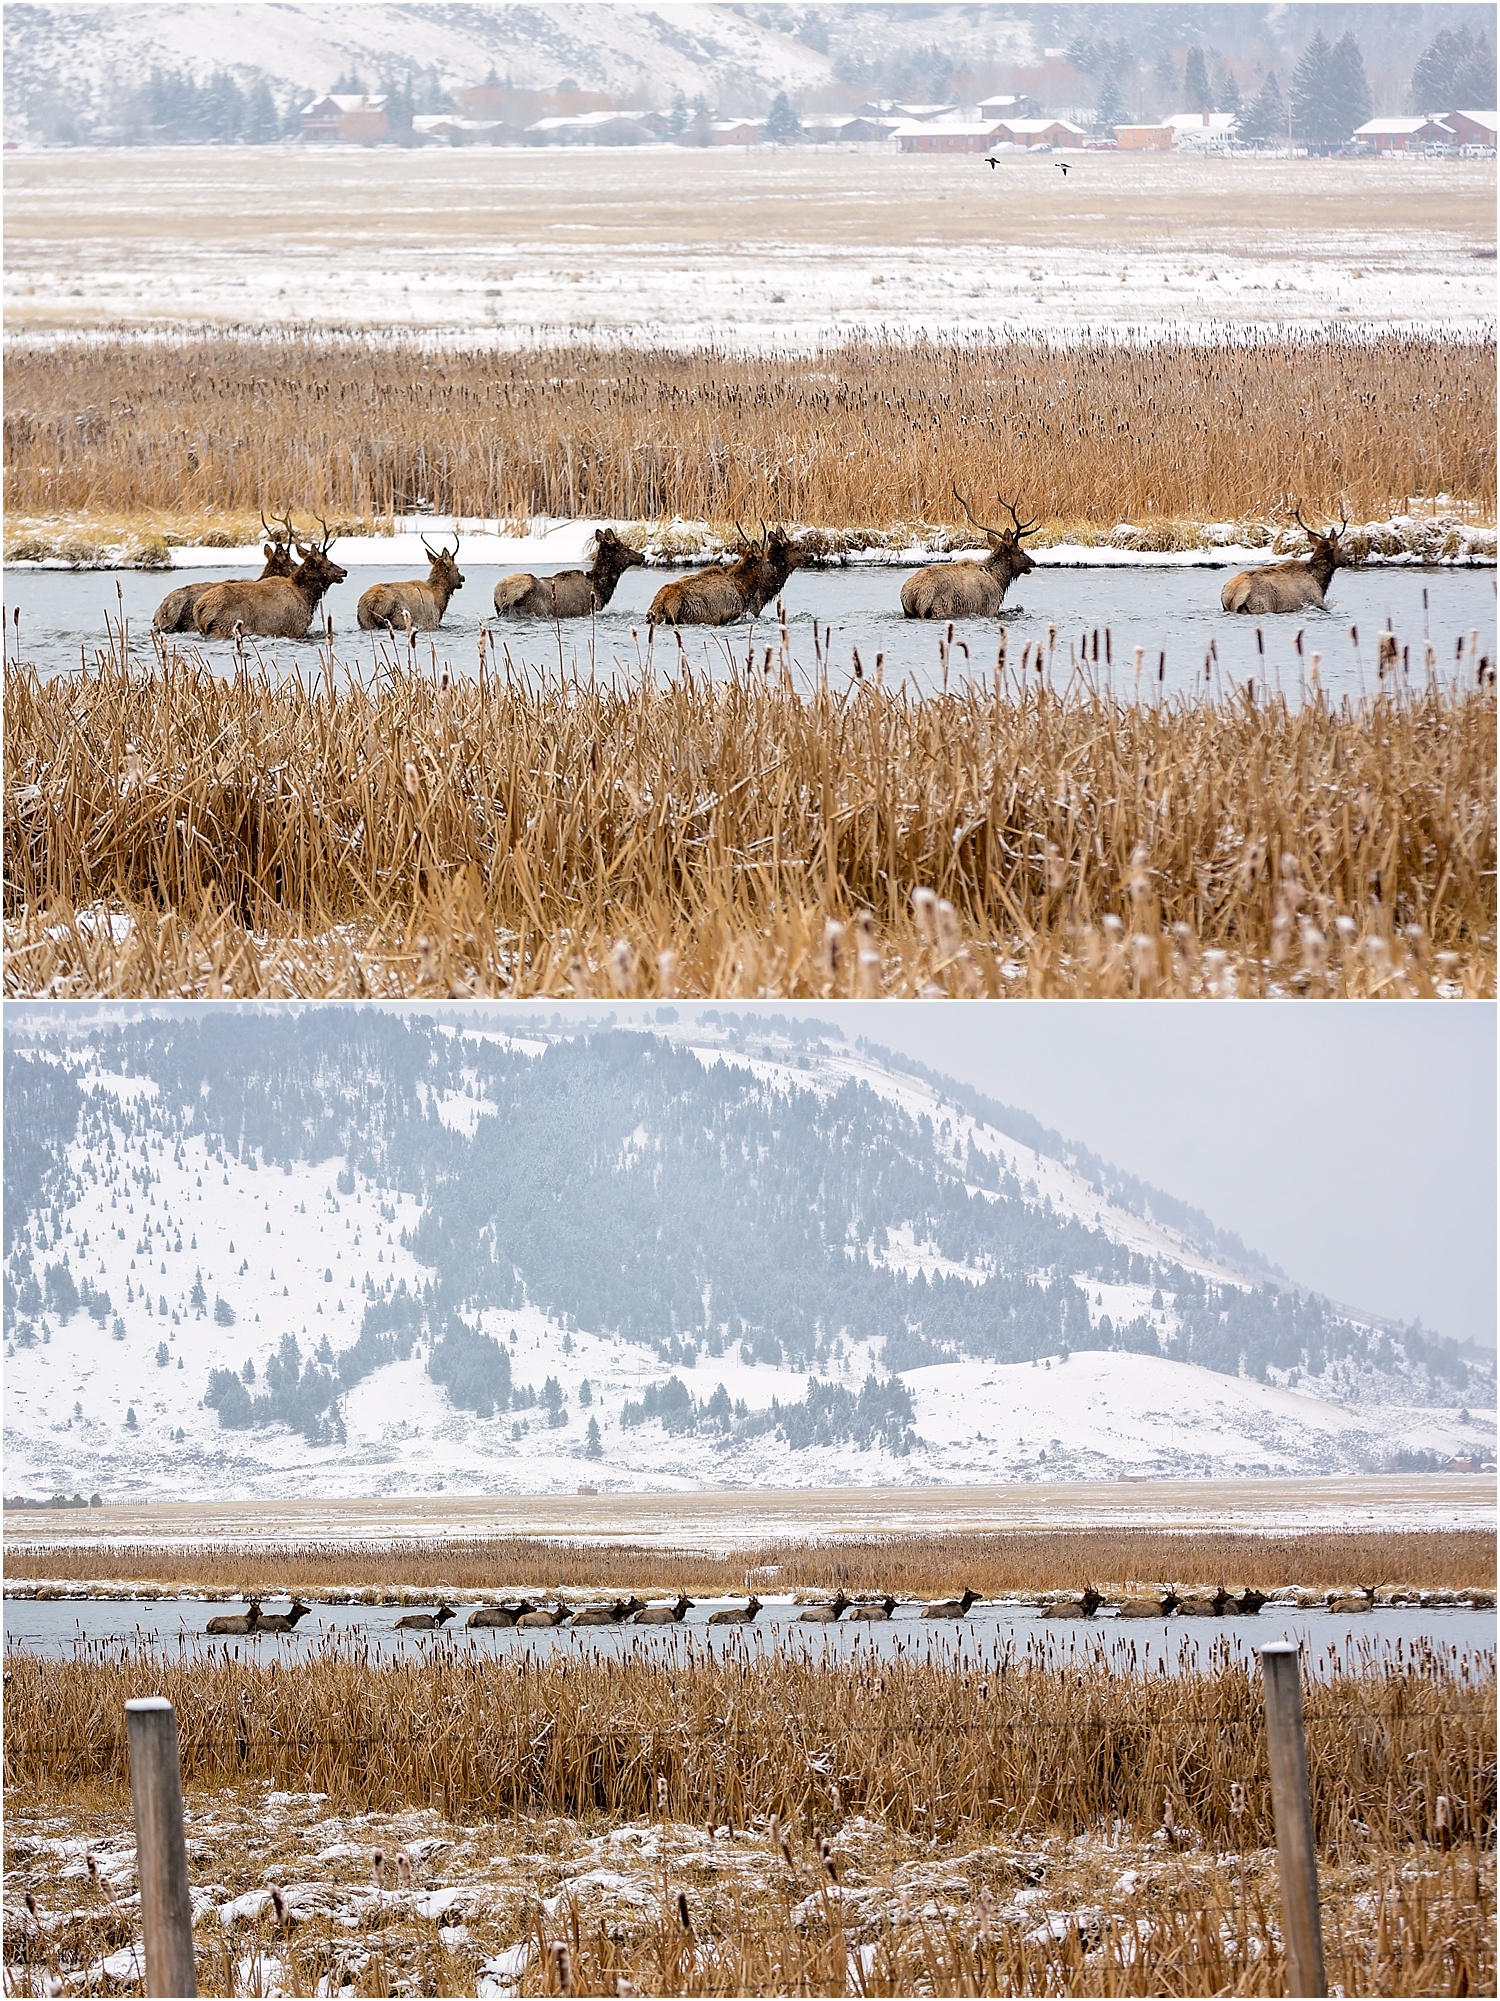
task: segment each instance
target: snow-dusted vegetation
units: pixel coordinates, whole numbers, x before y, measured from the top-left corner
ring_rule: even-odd
[[[1304,1292],[1189,1205],[1134,1181],[1031,1119],[816,1027],[723,1020],[685,1032],[665,1010],[651,1031],[539,1029],[520,1038],[390,1012],[327,1010],[53,1029],[31,1016],[6,1050],[6,1487],[31,1494],[307,1493],[798,1485],[1426,1467],[1493,1448],[1494,1371],[1482,1357],[1414,1328],[1379,1325]]]

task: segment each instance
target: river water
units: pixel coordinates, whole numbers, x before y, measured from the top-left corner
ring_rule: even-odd
[[[208,1639],[203,1632],[210,1617],[244,1607],[189,1598],[155,1600],[5,1600],[4,1646],[56,1658],[97,1658],[139,1648],[162,1655],[205,1655],[228,1649],[259,1659],[302,1659],[324,1646],[383,1658],[436,1647],[493,1656],[679,1655],[686,1649],[800,1650],[838,1660],[864,1650],[973,1664],[1040,1652],[1054,1659],[1072,1650],[1126,1672],[1204,1668],[1215,1642],[1248,1665],[1259,1646],[1288,1639],[1300,1642],[1314,1673],[1336,1662],[1357,1667],[1362,1656],[1434,1648],[1457,1660],[1494,1654],[1495,1614],[1464,1608],[1385,1607],[1355,1615],[1267,1606],[1250,1618],[1043,1620],[1034,1607],[1002,1603],[976,1606],[966,1621],[926,1621],[913,1605],[899,1606],[890,1622],[797,1623],[795,1604],[769,1601],[750,1627],[712,1627],[706,1622],[720,1600],[699,1602],[680,1626],[465,1630],[468,1605],[440,1635],[396,1632],[396,1622],[411,1606],[315,1605],[293,1638]]]
[[[1337,699],[1376,691],[1377,635],[1389,627],[1404,651],[1404,684],[1420,688],[1431,669],[1445,680],[1474,681],[1477,653],[1496,659],[1496,573],[1493,568],[1429,569],[1395,566],[1337,573],[1328,611],[1256,620],[1224,614],[1218,597],[1229,572],[1207,567],[1039,567],[1016,584],[1000,619],[961,621],[945,660],[949,686],[992,678],[1003,634],[1012,689],[1023,665],[1062,691],[1086,649],[1088,674],[1126,700],[1257,687],[1300,699],[1315,665],[1326,694]],[[628,680],[651,659],[658,674],[681,671],[677,638],[664,630],[651,646],[644,614],[665,577],[661,570],[629,570],[605,614],[563,624],[498,619],[491,604],[501,567],[474,563],[437,634],[419,635],[414,660],[427,671],[477,672],[481,620],[491,661],[540,681],[577,674]],[[904,618],[899,595],[910,568],[854,566],[793,574],[783,596],[790,664],[798,684],[809,684],[826,670],[837,686],[850,679],[857,651],[865,675],[926,694],[944,685],[944,625]],[[224,570],[90,571],[14,568],[5,573],[6,652],[48,674],[77,669],[110,645],[109,627],[127,621],[132,652],[150,664],[150,617],[169,587],[224,580]],[[716,677],[781,661],[781,631],[772,606],[757,623],[681,634],[686,661]],[[322,609],[334,624],[334,655],[345,669],[369,671],[379,659],[406,658],[407,646],[358,630],[357,598],[381,573],[364,565],[328,594]],[[281,671],[312,675],[327,656],[322,616],[308,642],[266,641],[246,652]],[[235,665],[233,643],[181,638],[227,672]]]

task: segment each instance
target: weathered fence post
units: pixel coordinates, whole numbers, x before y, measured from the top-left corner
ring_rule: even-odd
[[[1326,1989],[1315,1844],[1304,1730],[1299,1646],[1289,1641],[1261,1647],[1268,1749],[1288,1973],[1288,1993],[1300,1997],[1323,1997]]]
[[[164,1696],[129,1700],[125,1706],[145,1958],[145,1991],[149,1996],[196,1997],[191,1908],[183,1823],[177,1726],[172,1705]]]

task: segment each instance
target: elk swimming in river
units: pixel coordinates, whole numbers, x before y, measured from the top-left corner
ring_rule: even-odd
[[[423,535],[421,545],[431,564],[428,578],[372,585],[360,596],[357,609],[358,624],[365,630],[433,630],[440,625],[451,597],[463,586],[465,580],[455,564],[460,540],[455,532],[453,552],[432,548]]]
[[[999,611],[1008,588],[1015,578],[1033,571],[1035,563],[1022,546],[1022,537],[1035,532],[1040,522],[1021,523],[1014,505],[1001,500],[1012,518],[1013,528],[1004,530],[978,523],[956,486],[952,490],[972,525],[980,530],[990,545],[991,554],[982,561],[969,559],[929,565],[915,572],[902,587],[901,602],[904,613],[911,618],[950,619],[968,616],[994,617]]]
[[[1325,608],[1326,595],[1336,568],[1348,566],[1350,558],[1339,542],[1349,523],[1343,518],[1338,529],[1322,535],[1303,521],[1298,507],[1293,516],[1311,539],[1312,551],[1307,559],[1290,559],[1237,573],[1222,587],[1221,603],[1226,612],[1262,615]]]
[[[805,566],[812,559],[780,529],[765,531],[754,543],[741,535],[743,551],[733,563],[705,568],[660,588],[648,611],[648,625],[726,625],[744,617],[755,618],[783,588],[792,570]]]
[[[590,616],[608,606],[626,569],[643,565],[646,559],[608,527],[598,529],[589,570],[569,569],[550,577],[537,577],[528,573],[515,573],[500,580],[494,590],[495,612],[504,615],[558,619]]]
[[[164,597],[153,616],[153,629],[160,632],[196,632],[196,607],[203,593],[215,586],[201,582],[174,588]],[[293,534],[289,518],[279,517],[281,524],[275,531],[267,524],[262,512],[261,523],[268,540],[263,545],[264,566],[260,580],[292,577],[294,566],[290,551]]]
[[[220,1615],[209,1620],[205,1629],[208,1635],[250,1635],[257,1630],[261,1617],[260,1601],[252,1600],[246,1613],[238,1615]]]
[[[290,578],[270,578],[211,586],[202,592],[195,608],[196,629],[205,637],[234,638],[237,626],[244,635],[296,639],[305,638],[319,603],[331,585],[344,581],[348,573],[327,555],[333,534],[322,520],[323,538],[317,545],[296,541],[300,562]]]

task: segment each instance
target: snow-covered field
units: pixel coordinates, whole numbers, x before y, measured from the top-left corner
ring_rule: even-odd
[[[705,154],[654,146],[602,154],[574,149],[472,149],[432,155],[346,148],[316,164],[299,148],[20,152],[7,157],[5,308],[8,332],[66,333],[124,326],[412,329],[514,347],[574,336],[675,345],[802,351],[857,335],[1029,331],[1060,338],[1097,328],[1148,340],[1159,330],[1330,323],[1387,330],[1410,323],[1475,328],[1494,321],[1494,166],[1489,161],[1341,161],[1077,154],[1065,181],[1054,157],[1006,156],[992,172],[980,159],[903,156],[877,148],[712,149]]]
[[[918,1443],[908,1454],[846,1444],[794,1448],[771,1433],[745,1439],[666,1434],[658,1421],[626,1425],[623,1406],[673,1372],[647,1347],[580,1328],[567,1333],[535,1306],[483,1311],[482,1328],[508,1345],[514,1381],[540,1390],[549,1376],[559,1384],[567,1419],[553,1426],[542,1409],[483,1418],[453,1406],[427,1373],[423,1348],[364,1377],[341,1400],[346,1442],[314,1445],[287,1427],[225,1431],[202,1402],[210,1369],[254,1367],[257,1388],[283,1335],[329,1358],[355,1341],[367,1296],[430,1278],[401,1242],[419,1216],[415,1200],[358,1176],[340,1192],[338,1158],[285,1171],[212,1155],[200,1136],[171,1148],[117,1131],[114,1156],[73,1152],[75,1202],[53,1221],[48,1259],[67,1251],[74,1280],[110,1294],[111,1320],[44,1315],[41,1340],[7,1349],[4,1399],[7,1491],[103,1490],[112,1501],[250,1496],[569,1494],[584,1483],[612,1493],[1105,1479],[1122,1474],[1200,1478],[1344,1473],[1382,1463],[1397,1449],[1493,1454],[1494,1414],[1408,1405],[1391,1391],[1330,1371],[1318,1389],[1233,1377],[1153,1356],[1095,1350],[1014,1366],[963,1360],[907,1371]],[[1078,1218],[1135,1251],[1225,1284],[1247,1279],[1161,1224],[1114,1207],[1083,1175],[981,1122],[933,1089],[846,1045],[801,1069],[795,1055],[748,1055],[711,1038],[692,1044],[704,1064],[740,1064],[779,1090],[831,1092],[857,1081],[932,1127],[935,1152],[959,1170],[975,1150],[1015,1177],[1026,1200]],[[808,1378],[799,1370],[751,1363],[735,1346],[680,1370],[699,1403],[722,1387],[751,1413],[802,1401]],[[1148,1320],[1170,1334],[1176,1320],[1145,1285],[1089,1286],[1091,1319]],[[862,1253],[912,1273],[954,1268],[908,1227]],[[822,1374],[855,1389],[881,1365],[883,1342],[854,1334]],[[451,1129],[472,1132],[489,1109],[472,1083],[435,1105]],[[151,1087],[106,1075],[100,1087],[149,1110]],[[600,1423],[602,1458],[584,1456],[589,1418]]]

